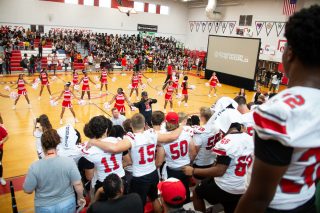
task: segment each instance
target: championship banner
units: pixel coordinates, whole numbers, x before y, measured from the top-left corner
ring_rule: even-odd
[[[137,27],[137,31],[141,31],[152,32],[157,32],[158,30],[158,26],[156,25],[150,25],[138,24]]]

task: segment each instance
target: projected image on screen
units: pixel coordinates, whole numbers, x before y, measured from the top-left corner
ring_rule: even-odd
[[[208,50],[207,61],[207,69],[241,77],[249,79],[254,79],[256,64],[259,48],[260,48],[259,39],[250,39],[229,37],[209,36]]]

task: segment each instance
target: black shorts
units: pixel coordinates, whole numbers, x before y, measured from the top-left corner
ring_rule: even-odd
[[[189,190],[190,179],[191,177],[184,174],[182,170],[178,170],[172,169],[169,167],[167,167],[167,170],[168,178],[172,178],[171,177],[179,179],[182,182],[186,189],[186,198],[185,203],[191,202],[190,201],[190,188]]]
[[[294,209],[288,210],[280,210],[269,208],[264,212],[268,213],[316,213],[317,211],[316,212],[315,200],[315,196],[313,196],[309,201],[302,205]]]
[[[147,200],[147,196],[152,201],[156,200],[158,197],[158,192],[157,185],[159,181],[157,170],[154,171],[146,175],[139,177],[132,177],[130,185],[130,193],[138,193],[143,203],[143,205],[145,205]]]
[[[214,205],[215,204],[222,204],[226,213],[230,213],[234,212],[235,209],[242,195],[243,194],[231,194],[221,189],[215,182],[213,178],[209,178],[204,180],[196,186],[195,191],[197,195],[199,198],[207,200],[210,204]]]
[[[212,165],[200,166],[199,166],[195,164],[193,164],[193,168],[208,168],[212,167]],[[201,180],[205,179],[205,177],[194,175],[194,179],[195,178],[199,180]]]

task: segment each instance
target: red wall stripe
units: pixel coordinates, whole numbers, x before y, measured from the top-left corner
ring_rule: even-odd
[[[127,7],[133,8],[134,4],[134,2],[132,1],[126,0],[122,0],[122,6]],[[118,6],[120,6],[117,0],[112,0],[111,3],[111,8],[118,8]]]
[[[99,6],[99,0],[94,0],[94,6]]]
[[[64,0],[41,0],[44,1],[48,1],[53,2],[64,3]]]
[[[148,12],[149,3],[144,3],[144,12]]]
[[[160,5],[156,5],[156,14],[160,14],[160,8],[161,6]]]
[[[78,4],[81,5],[85,4],[84,3],[84,0],[78,0]]]

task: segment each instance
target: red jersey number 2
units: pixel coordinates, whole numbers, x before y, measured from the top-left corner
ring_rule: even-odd
[[[301,106],[305,103],[305,99],[300,95],[294,95],[286,94],[283,96],[287,98],[284,100],[284,104],[285,103],[292,109],[296,108],[297,106]]]

